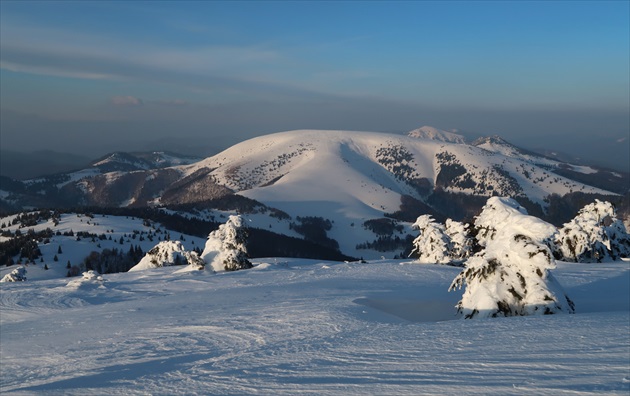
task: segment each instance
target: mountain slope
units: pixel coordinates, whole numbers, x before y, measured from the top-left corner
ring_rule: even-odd
[[[116,152],[107,155],[98,160],[94,161],[91,166],[99,169],[103,173],[115,171],[129,171],[158,169],[181,165],[190,164],[201,160],[197,157],[187,156],[165,152],[138,152],[132,153]]]
[[[194,214],[201,209],[201,218],[213,218],[226,212],[246,214],[257,228],[268,229],[293,237],[301,235],[330,248],[338,246],[347,256],[360,257],[365,246],[389,252],[401,252],[407,247],[406,238],[413,233],[409,225],[418,215],[429,213],[438,218],[469,219],[477,213],[488,197],[495,195],[514,197],[533,214],[559,225],[574,216],[578,209],[596,197],[622,201],[614,189],[604,189],[582,182],[593,180],[606,180],[604,187],[621,185],[626,175],[607,173],[605,178],[595,169],[567,164],[524,151],[498,138],[488,138],[473,145],[445,142],[442,132],[424,127],[425,134],[414,137],[372,132],[302,130],[277,133],[251,139],[233,146],[216,155],[191,164],[155,169],[145,169],[137,164],[135,169],[104,172],[99,167],[136,161],[124,155],[107,157],[84,171],[10,185],[13,191],[0,193],[5,203],[16,205],[56,205],[70,207],[80,205],[114,207],[164,206]]]
[[[317,202],[323,203],[328,214],[331,208],[357,217],[381,214],[399,209],[401,195],[408,195],[421,200],[438,187],[449,192],[483,196],[499,195],[524,197],[543,205],[545,198],[551,194],[563,195],[577,191],[589,194],[612,194],[607,191],[582,184],[552,173],[550,168],[560,163],[546,162],[544,167],[538,165],[538,158],[495,152],[474,146],[379,133],[336,131],[317,131],[305,130],[279,133],[252,139],[236,145],[220,154],[184,168],[187,175],[203,168],[210,170],[217,183],[243,195],[291,212],[292,203]]]

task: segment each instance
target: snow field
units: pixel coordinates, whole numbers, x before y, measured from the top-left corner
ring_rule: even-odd
[[[93,218],[80,214],[62,214],[58,226],[54,225],[52,219],[32,227],[19,228],[18,224],[8,226],[3,229],[14,233],[18,229],[23,233],[27,233],[30,228],[39,233],[49,227],[56,235],[57,231],[64,233],[72,231],[75,236],[53,235],[47,244],[42,243],[38,244],[42,253],[43,263],[38,257],[35,264],[24,264],[28,272],[26,276],[29,281],[65,277],[68,271],[66,267],[68,261],[73,265],[78,265],[93,251],[99,252],[105,249],[117,249],[125,253],[133,246],[139,246],[145,253],[159,243],[158,237],[164,239],[166,232],[170,232],[171,238],[178,241],[182,234],[185,240],[181,241],[187,250],[192,250],[196,247],[203,249],[206,239],[167,230],[157,222],[151,227],[144,225],[142,219],[131,217],[115,216],[95,214]],[[86,232],[97,235],[106,234],[107,240],[85,238],[77,239],[77,232]],[[0,267],[0,279],[16,267]],[[0,223],[10,224],[15,216],[0,218]],[[145,232],[143,241],[138,237],[132,238],[134,231]],[[153,241],[147,239],[147,233],[151,232],[155,233],[158,228],[161,232],[153,237]],[[62,253],[57,252],[61,246]],[[56,255],[59,261],[53,260]],[[123,236],[123,244],[119,243]],[[49,269],[45,270],[45,264]]]
[[[386,260],[363,264],[274,258],[255,261],[254,269],[214,275],[208,271],[180,272],[176,266],[103,276],[104,280],[73,278],[2,284],[0,296],[0,352],[2,357],[0,391],[5,394],[66,394],[70,395],[141,394],[169,395],[178,394],[330,394],[410,394],[518,394],[554,395],[627,394],[630,389],[630,337],[628,330],[630,303],[630,270],[628,262],[581,264],[560,263],[553,273],[576,304],[577,314],[469,320],[456,320],[454,306],[462,294],[446,291],[459,268]]]

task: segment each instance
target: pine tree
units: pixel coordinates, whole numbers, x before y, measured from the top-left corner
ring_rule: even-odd
[[[614,260],[630,256],[630,238],[622,221],[617,218],[614,206],[609,202],[595,200],[595,202],[586,206],[580,210],[575,218],[563,225],[555,239],[555,255],[561,260],[574,262],[600,262],[606,259]]]
[[[466,318],[550,314],[562,312],[574,313],[574,305],[550,272],[556,265],[548,244],[557,231],[553,226],[541,220],[531,216],[513,199],[493,197],[488,200],[481,213],[476,219],[475,226],[479,231],[480,238],[479,243],[484,249],[467,260],[463,271],[454,279],[448,291],[466,287],[461,300],[456,308]]]
[[[218,229],[210,233],[203,252],[201,256],[205,263],[210,264],[215,271],[231,271],[252,268],[253,266],[247,257],[247,251],[245,245],[248,236],[248,232],[240,215],[231,215],[225,224],[220,225]]]
[[[59,246],[57,252],[57,254],[62,254],[62,249],[60,245]]]

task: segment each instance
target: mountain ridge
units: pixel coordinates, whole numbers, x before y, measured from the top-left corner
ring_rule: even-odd
[[[164,207],[209,218],[232,211],[247,214],[261,230],[270,228],[292,237],[297,234],[290,229],[297,219],[312,217],[333,220],[335,224],[318,237],[320,244],[332,240],[339,241],[341,252],[358,258],[362,253],[354,247],[361,244],[373,246],[379,237],[366,228],[369,221],[389,218],[393,225],[407,224],[401,234],[388,236],[392,246],[396,245],[395,238],[404,239],[411,232],[408,226],[420,214],[431,214],[438,218],[471,219],[490,195],[512,196],[531,212],[556,224],[569,219],[580,207],[596,198],[612,200],[623,203],[620,188],[629,176],[584,166],[567,164],[520,149],[499,138],[487,138],[472,144],[444,141],[442,135],[408,136],[375,132],[297,130],[274,133],[247,140],[199,161],[152,169],[137,165],[132,170],[110,169],[107,161],[117,159],[116,167],[131,158],[127,155],[113,155],[94,162],[92,167],[76,172],[14,184],[3,182],[0,203],[15,210],[25,206],[91,207]],[[5,190],[4,185],[11,185],[11,191]]]

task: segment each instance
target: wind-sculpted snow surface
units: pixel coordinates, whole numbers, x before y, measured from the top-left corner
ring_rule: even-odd
[[[458,297],[445,291],[460,269],[446,266],[417,265],[407,261],[385,261],[362,263],[339,263],[273,258],[254,262],[253,270],[213,274],[209,271],[180,272],[172,266],[131,273],[111,274],[98,278],[59,279],[2,284],[0,296],[0,393],[10,395],[56,394],[73,395],[196,395],[219,394],[416,395],[420,394],[515,395],[627,395],[630,390],[628,322],[630,318],[630,281],[628,263],[620,262],[597,265],[561,263],[555,273],[582,310],[576,314],[469,321],[456,320],[453,307]]]

